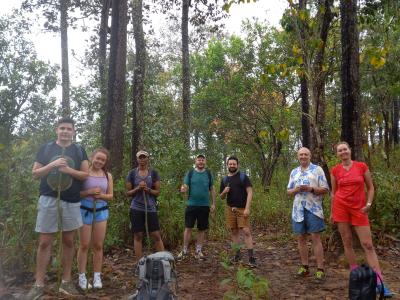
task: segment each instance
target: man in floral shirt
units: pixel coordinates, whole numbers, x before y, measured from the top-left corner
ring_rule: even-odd
[[[307,148],[303,147],[299,149],[297,154],[300,166],[292,170],[287,189],[288,196],[294,196],[294,200],[292,214],[292,225],[294,233],[298,235],[298,248],[300,253],[301,265],[296,275],[304,277],[309,275],[308,249],[307,245],[308,233],[312,238],[314,253],[317,263],[317,270],[314,277],[319,280],[324,279],[325,276],[323,264],[323,248],[319,233],[325,230],[322,202],[323,195],[329,191],[329,187],[324,173],[321,167],[315,165],[310,162],[311,158],[311,151]]]

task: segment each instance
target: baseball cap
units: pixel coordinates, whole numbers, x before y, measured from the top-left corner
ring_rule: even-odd
[[[141,150],[137,152],[136,157],[138,158],[143,155],[147,157],[149,157],[149,153],[143,150]]]
[[[207,157],[203,154],[200,154],[196,155],[196,158],[199,158],[200,157],[205,159]]]

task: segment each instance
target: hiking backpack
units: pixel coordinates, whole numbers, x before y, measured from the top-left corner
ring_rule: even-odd
[[[161,251],[150,255],[142,257],[139,261],[137,266],[139,273],[139,280],[136,293],[128,298],[130,300],[177,300],[176,291],[177,293],[177,279],[175,269],[175,260],[171,253],[166,251]]]
[[[246,174],[243,172],[239,171],[240,181],[243,187],[244,183]],[[223,182],[225,187],[229,184],[228,180],[229,176],[225,175],[227,176],[224,176],[222,180]]]
[[[354,269],[350,272],[349,283],[349,300],[371,300],[376,299],[377,293],[376,294],[377,280],[377,275],[375,271],[367,265],[363,264],[358,267]],[[383,282],[381,280],[382,286],[382,290],[381,288],[379,299],[383,299]]]
[[[210,170],[206,169],[205,170],[205,171],[208,177],[209,183],[209,190],[211,189],[212,185],[212,176]],[[189,188],[189,192],[190,192],[191,182],[194,171],[194,169],[191,169],[188,173]]]

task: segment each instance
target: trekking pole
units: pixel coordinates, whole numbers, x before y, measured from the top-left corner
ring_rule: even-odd
[[[58,238],[59,242],[58,259],[57,281],[57,285],[59,289],[61,282],[61,272],[62,262],[61,264],[62,256],[62,237],[63,223],[63,219],[62,221],[63,216],[61,204],[61,187],[62,173],[59,171],[58,177],[57,188],[57,211],[58,229],[59,227],[58,233],[59,237]],[[64,158],[65,150],[63,146],[61,156],[60,158]]]
[[[148,209],[147,196],[145,191],[143,189],[143,196],[145,207],[145,227],[147,239],[147,249],[148,255],[150,252],[150,237],[148,225]]]

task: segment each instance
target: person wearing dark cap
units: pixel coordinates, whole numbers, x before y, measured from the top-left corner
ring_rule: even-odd
[[[149,153],[143,150],[139,150],[136,155],[138,163],[138,167],[131,170],[126,178],[126,196],[131,197],[130,216],[132,229],[134,237],[134,249],[136,258],[139,259],[142,255],[142,246],[143,234],[146,230],[145,221],[147,212],[147,220],[148,230],[155,243],[155,247],[157,251],[164,251],[164,246],[161,237],[156,205],[156,198],[160,193],[160,178],[159,173],[149,167]]]
[[[202,154],[196,155],[195,164],[195,168],[189,171],[184,178],[184,183],[181,187],[180,191],[184,193],[188,192],[187,206],[185,212],[185,226],[183,244],[183,249],[178,255],[178,260],[182,260],[187,257],[189,244],[191,237],[192,230],[196,222],[198,230],[195,257],[198,259],[204,259],[204,255],[202,249],[205,239],[205,233],[209,226],[209,213],[215,211],[215,191],[213,185],[213,178],[210,171],[206,167],[206,157]],[[210,194],[212,199],[211,210],[210,207]]]

